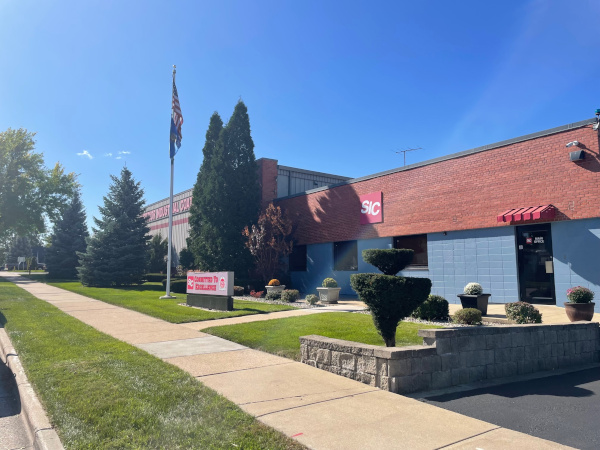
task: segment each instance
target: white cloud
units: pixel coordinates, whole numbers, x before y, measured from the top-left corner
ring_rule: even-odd
[[[123,158],[121,156],[117,156],[115,159],[119,160]]]
[[[113,155],[113,153],[109,152],[107,153],[105,153],[104,156],[107,157],[112,157]]]
[[[122,155],[132,154],[131,153],[130,151],[129,151],[119,151],[118,153]]]
[[[84,156],[90,158],[88,159],[93,159],[93,157],[87,150],[83,150],[83,152],[79,153],[76,154],[79,156]]]

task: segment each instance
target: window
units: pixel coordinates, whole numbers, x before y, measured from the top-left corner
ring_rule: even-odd
[[[419,235],[394,237],[394,248],[399,249],[411,249],[415,251],[413,260],[409,267],[418,268],[425,268],[428,266],[427,245],[427,234],[423,234]]]
[[[358,270],[357,245],[357,241],[343,241],[334,243],[334,271],[354,271]]]
[[[292,252],[289,256],[289,271],[307,271],[307,249],[306,245],[294,245]]]

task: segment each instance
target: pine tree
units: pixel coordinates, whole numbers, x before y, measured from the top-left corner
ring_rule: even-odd
[[[206,142],[203,150],[204,160],[194,187],[192,206],[190,214],[190,236],[187,246],[194,255],[196,264],[200,269],[211,271],[230,270],[241,276],[247,276],[251,261],[251,255],[246,247],[242,231],[246,227],[256,222],[260,204],[258,177],[254,151],[254,146],[251,136],[249,119],[246,106],[240,101],[236,106],[228,123],[223,129],[221,120],[217,113],[213,114],[206,136]]]
[[[81,282],[85,285],[94,286],[128,285],[141,283],[148,263],[148,252],[149,230],[145,219],[142,215],[145,202],[143,198],[143,191],[140,187],[140,183],[134,180],[131,173],[127,168],[122,168],[120,179],[111,175],[112,182],[108,195],[103,198],[105,205],[99,208],[101,215],[101,219],[93,218],[96,226],[93,230],[94,234],[89,240],[86,252],[79,255],[81,265],[78,269]]]
[[[46,252],[46,262],[48,273],[50,278],[73,279],[77,277],[77,267],[79,264],[77,252],[85,252],[87,246],[86,241],[89,235],[86,223],[86,215],[78,190],[64,212],[61,219],[57,222],[50,238],[51,245]]]

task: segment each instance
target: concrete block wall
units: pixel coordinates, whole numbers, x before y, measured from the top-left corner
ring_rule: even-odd
[[[600,328],[597,322],[578,322],[570,324],[546,325],[542,324],[493,327],[470,327],[451,329],[419,330],[419,335],[424,338],[423,346],[399,347],[389,348],[362,344],[312,335],[301,337],[301,361],[312,366],[396,393],[406,393],[447,388],[452,386],[490,379],[495,379],[585,365],[600,362]]]

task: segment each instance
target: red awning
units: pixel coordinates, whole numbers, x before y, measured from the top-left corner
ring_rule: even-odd
[[[497,222],[512,222],[543,219],[544,220],[552,219],[555,217],[556,209],[553,205],[545,205],[541,206],[538,206],[510,209],[497,216]]]

